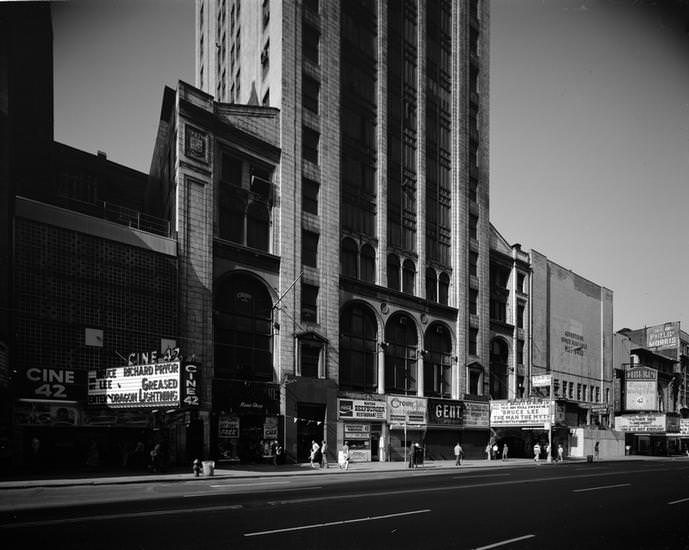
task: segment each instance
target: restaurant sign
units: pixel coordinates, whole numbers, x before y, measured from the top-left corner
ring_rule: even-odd
[[[386,416],[386,401],[350,399],[339,398],[338,401],[338,419],[357,420],[385,420]]]
[[[511,426],[534,427],[543,426],[554,421],[553,416],[553,401],[542,399],[517,399],[513,400],[490,400],[490,427],[507,427]]]

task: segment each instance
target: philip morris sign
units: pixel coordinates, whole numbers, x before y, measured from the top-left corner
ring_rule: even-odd
[[[520,399],[516,400],[490,400],[490,427],[496,427],[523,426],[542,426],[553,421],[553,401],[542,399]]]

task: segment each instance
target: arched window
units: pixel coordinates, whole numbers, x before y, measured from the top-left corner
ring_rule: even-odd
[[[426,396],[433,396],[447,398],[451,398],[452,347],[449,330],[443,324],[434,323],[427,330],[424,339],[424,392]]]
[[[361,280],[372,283],[375,283],[375,250],[371,245],[365,244],[361,250],[361,274],[360,276]]]
[[[416,272],[414,263],[410,260],[405,260],[403,266],[403,293],[414,295],[415,293],[415,274]]]
[[[339,381],[340,388],[369,392],[375,391],[378,384],[376,355],[377,337],[377,328],[375,316],[368,308],[360,304],[350,304],[343,309],[340,320]]]
[[[262,380],[271,381],[273,377],[272,344],[272,301],[266,287],[255,278],[245,274],[237,274],[229,277],[220,284],[215,294],[214,301],[215,318],[214,323],[215,363],[214,374],[216,378],[239,378],[249,380]]]
[[[343,275],[350,277],[356,278],[358,277],[357,254],[357,245],[352,239],[344,238],[341,244],[341,271]]]
[[[491,341],[490,352],[490,393],[492,399],[504,399],[508,398],[508,356],[509,352],[507,344],[501,338],[496,338]]]
[[[447,273],[444,272],[440,274],[439,281],[438,301],[440,304],[447,305],[449,304],[448,300],[449,294],[450,279]]]
[[[269,212],[267,206],[258,202],[254,202],[249,205],[247,212],[247,246],[268,252],[269,250]]]
[[[415,325],[413,319],[405,314],[392,315],[386,326],[385,333],[386,350],[385,355],[385,387],[387,392],[409,395],[417,394],[417,349],[418,339]]]
[[[437,278],[436,273],[434,269],[430,267],[426,269],[426,299],[430,301],[437,301]]]
[[[389,289],[396,290],[400,290],[400,267],[399,258],[393,254],[389,254],[387,258],[387,285]]]

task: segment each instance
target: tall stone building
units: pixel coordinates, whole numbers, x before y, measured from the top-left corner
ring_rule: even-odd
[[[412,440],[423,440],[429,457],[448,457],[457,438],[462,439],[467,455],[482,450],[487,440],[490,381],[489,338],[488,36],[489,10],[486,2],[437,0],[262,1],[196,0],[196,87],[209,94],[204,110],[259,138],[261,118],[275,116],[276,136],[263,139],[279,148],[277,163],[268,149],[236,152],[253,143],[223,126],[224,139],[216,141],[213,126],[203,125],[202,136],[210,136],[202,197],[214,242],[205,248],[215,264],[209,283],[215,318],[205,319],[215,327],[210,364],[214,381],[211,438],[229,440],[221,445],[228,458],[257,457],[277,433],[291,459],[305,460],[313,440],[327,440],[331,451],[346,441],[360,460],[403,459]],[[242,383],[244,388],[266,386],[271,391],[253,390],[255,398],[218,387]],[[181,224],[200,203],[194,200],[175,206]],[[232,301],[245,304],[246,317],[218,320],[238,308]],[[249,231],[264,224],[268,233],[251,244]],[[220,250],[232,250],[232,263],[219,261]],[[274,406],[264,404],[279,398],[279,413],[273,421]]]

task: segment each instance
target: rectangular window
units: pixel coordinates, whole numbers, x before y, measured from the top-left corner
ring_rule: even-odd
[[[303,283],[302,282],[301,291],[301,321],[315,323],[317,322],[317,302],[319,287]]]
[[[517,309],[517,327],[521,329],[525,328],[524,327],[524,316],[525,308],[524,304],[518,304]]]
[[[316,114],[319,112],[319,90],[320,86],[318,81],[303,73],[302,88],[302,103],[303,107]]]
[[[267,40],[261,52],[260,58],[262,70],[262,77],[265,78],[267,74],[269,67],[269,47],[270,45],[269,40]]]
[[[559,397],[559,393],[560,389],[559,379],[555,378],[554,380],[553,378],[553,393],[555,397]]]
[[[474,215],[470,215],[469,218],[469,232],[470,238],[474,239],[478,239],[478,216]]]
[[[469,382],[468,393],[474,395],[481,395],[481,392],[479,390],[481,371],[473,368],[469,370]]]
[[[574,383],[572,382],[570,382],[568,386],[568,397],[569,399],[573,399],[574,393]]]
[[[237,187],[242,187],[242,161],[228,154],[222,154],[221,179],[226,182]]]
[[[302,182],[302,207],[303,211],[317,215],[318,215],[318,205],[319,183],[313,180],[306,178],[304,178]]]
[[[307,127],[302,127],[302,154],[305,159],[315,164],[318,164],[319,142],[320,137],[319,133]]]
[[[478,305],[478,289],[469,288],[469,313],[473,315],[477,315]]]
[[[319,362],[321,347],[310,345],[306,343],[302,343],[301,348],[301,369],[300,373],[302,377],[308,377],[317,378],[319,373]]]
[[[525,342],[522,340],[518,340],[517,345],[517,362],[520,366],[524,364],[524,348]]]
[[[525,284],[525,274],[521,273],[517,273],[517,291],[522,293],[526,293]]]
[[[470,275],[478,276],[478,262],[479,256],[477,252],[470,251],[469,256],[469,271]]]
[[[468,351],[470,355],[477,355],[478,339],[478,328],[469,328],[469,340]]]
[[[582,387],[580,383],[577,383],[577,390],[576,397],[578,401],[581,401],[581,391]]]
[[[308,266],[313,267],[317,267],[317,255],[319,235],[310,231],[302,230],[302,264]]]
[[[319,31],[308,23],[304,23],[302,30],[302,42],[303,56],[317,65],[319,62]]]

